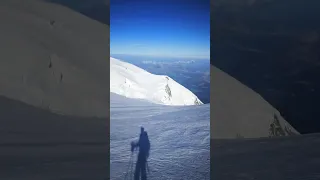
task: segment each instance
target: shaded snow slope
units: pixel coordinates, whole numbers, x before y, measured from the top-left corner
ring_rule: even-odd
[[[60,5],[39,0],[30,0],[26,1],[16,0],[0,0],[0,20],[2,25],[0,29],[0,94],[13,99],[22,101],[28,104],[62,114],[105,117],[108,115],[109,95],[109,86],[107,82],[109,81],[108,63],[109,51],[109,27],[105,25]]]
[[[140,131],[140,125],[144,126],[149,136],[151,144],[150,157],[148,161],[150,172],[147,179],[159,180],[166,179],[210,179],[210,104],[195,106],[167,106],[154,104],[141,100],[127,98],[110,92],[110,127],[110,178],[114,180],[124,179],[128,168],[128,163],[131,155],[130,148],[130,142],[138,138]],[[134,159],[134,163],[137,157],[135,152]]]
[[[95,179],[107,179],[109,176],[109,163],[105,163],[109,160],[109,137],[105,135],[109,133],[109,118],[98,118],[86,117],[64,116],[53,113],[46,110],[29,105],[25,103],[0,96],[0,167],[0,180],[15,180],[19,179],[28,180],[72,179],[82,180]]]
[[[290,137],[269,138],[265,138],[250,140],[245,139],[229,140],[219,140],[215,139],[211,140],[211,179],[226,180],[296,180],[318,180],[320,176],[319,166],[320,168],[320,134],[308,134],[310,135],[305,135]]]
[[[235,79],[213,66],[211,66],[211,81],[213,86],[211,89],[211,138],[252,138],[274,136],[295,134],[299,134],[280,114],[277,110],[273,107],[258,94],[252,90],[245,86]]]
[[[169,77],[164,75],[155,75],[148,72],[136,66],[122,61],[114,58],[110,57],[110,92],[111,92],[131,98],[145,99],[151,102],[159,104],[170,105],[196,105],[203,104],[192,92],[175,81]]]

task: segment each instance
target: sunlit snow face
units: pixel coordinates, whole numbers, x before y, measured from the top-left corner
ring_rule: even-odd
[[[199,103],[195,103],[193,99],[198,97],[189,90],[177,82],[170,78],[166,75],[158,75],[152,74],[132,64],[127,63],[117,59],[110,57],[110,92],[111,92],[130,98],[141,99],[146,100],[152,102],[156,104],[171,105],[199,105]]]

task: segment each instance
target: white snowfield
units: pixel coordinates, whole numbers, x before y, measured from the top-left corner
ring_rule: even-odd
[[[198,98],[195,94],[169,77],[164,75],[158,75],[152,74],[136,66],[111,57],[110,58],[110,92],[111,92],[130,98],[140,99],[144,99],[157,104],[170,105],[198,105],[203,104]]]
[[[133,174],[137,158],[137,153],[133,157],[133,167],[128,169],[131,154],[130,149],[130,142],[139,138],[140,126],[143,126],[148,133],[151,144],[150,156],[148,162],[148,166],[150,171],[147,175],[149,179],[157,180],[168,179],[210,179],[210,104],[204,104],[190,91],[167,76],[152,74],[138,67],[111,57],[110,62],[110,127],[110,179],[117,180],[133,178]],[[183,106],[185,105],[199,105],[197,106]]]
[[[110,113],[111,117],[110,126],[110,179],[115,180],[125,179],[128,170],[128,166],[131,154],[130,149],[130,142],[138,139],[140,131],[140,126],[143,126],[148,133],[151,145],[150,156],[148,162],[150,172],[147,174],[148,178],[153,180],[174,179],[188,179],[192,180],[199,179],[203,180],[210,179],[210,104],[194,106],[170,106],[154,104],[143,100],[127,98],[110,92]],[[135,165],[137,158],[137,153],[135,153],[133,170],[134,172]],[[127,178],[131,179],[134,173],[129,173]]]

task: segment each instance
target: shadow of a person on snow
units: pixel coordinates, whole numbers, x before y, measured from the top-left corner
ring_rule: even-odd
[[[145,132],[143,127],[141,127],[141,131],[139,140],[137,141],[139,142],[131,142],[131,151],[133,152],[135,148],[139,148],[139,152],[134,175],[134,180],[139,180],[140,178],[140,173],[141,175],[141,180],[147,180],[147,174],[146,170],[147,166],[147,160],[149,156],[150,144],[150,143],[147,132],[146,131]]]

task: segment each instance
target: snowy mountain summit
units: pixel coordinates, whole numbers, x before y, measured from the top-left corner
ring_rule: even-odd
[[[170,105],[198,105],[203,104],[198,98],[195,94],[169,77],[164,75],[158,75],[152,74],[136,66],[111,57],[110,58],[110,92],[111,92],[130,98],[143,99],[157,104]]]

